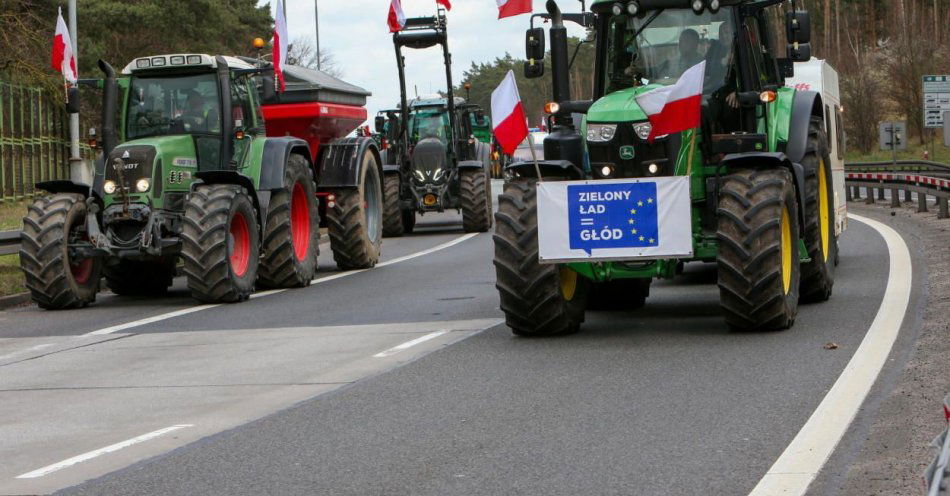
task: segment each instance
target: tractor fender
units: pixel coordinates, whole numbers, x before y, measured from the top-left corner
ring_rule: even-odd
[[[396,173],[400,173],[400,169],[399,165],[395,164],[383,164],[382,169],[384,174]]]
[[[458,161],[458,169],[485,169],[485,164],[480,160],[468,160],[464,161]]]
[[[374,155],[381,177],[384,171],[379,150],[374,140],[369,137],[353,137],[339,139],[321,147],[321,152],[318,161],[318,180],[317,187],[319,192],[339,188],[358,187],[361,174],[362,158],[368,150]]]
[[[91,196],[102,210],[104,204],[101,191],[102,183],[101,177],[97,175],[98,183],[97,187],[91,187],[85,184],[77,183],[70,180],[54,180],[35,183],[35,188],[54,194],[61,193],[75,193],[80,194],[87,199]]]
[[[791,118],[789,128],[788,140],[785,153],[793,163],[800,163],[806,152],[810,119],[814,116],[823,117],[823,104],[819,93],[811,91],[796,91],[793,101]]]
[[[798,218],[804,221],[805,195],[805,180],[804,167],[799,163],[791,161],[784,153],[778,152],[747,152],[749,153],[727,154],[720,163],[728,168],[742,167],[747,168],[761,168],[767,166],[780,166],[789,170],[792,174],[798,202]],[[803,235],[804,223],[800,221],[799,226]]]
[[[538,164],[542,177],[556,177],[561,178],[566,177],[570,179],[584,179],[585,175],[583,171],[570,161],[566,160],[539,160]],[[504,169],[525,178],[537,177],[537,173],[534,161],[521,161],[508,164]]]
[[[255,188],[250,177],[235,171],[223,170],[213,170],[211,171],[200,171],[195,173],[195,177],[201,181],[192,182],[191,189],[193,192],[197,186],[204,184],[232,184],[244,187],[247,191],[256,211],[259,230],[262,236],[264,229],[264,223],[266,219],[266,208],[268,208],[271,191],[262,189]]]
[[[264,144],[262,155],[259,189],[263,191],[271,191],[285,187],[283,183],[285,168],[291,154],[297,153],[305,158],[312,169],[310,148],[307,142],[301,139],[293,137],[277,137],[275,138],[267,138]]]

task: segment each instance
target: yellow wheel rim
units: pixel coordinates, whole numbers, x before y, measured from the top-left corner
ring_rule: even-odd
[[[782,280],[784,293],[788,294],[790,290],[792,277],[792,258],[794,254],[794,248],[792,242],[791,226],[790,219],[787,207],[783,207],[781,214],[781,251],[782,273]]]
[[[818,188],[819,218],[821,234],[821,246],[823,261],[827,262],[829,255],[830,231],[830,208],[828,199],[827,178],[823,159],[819,161],[818,180]]]
[[[577,284],[577,273],[571,269],[566,267],[560,267],[559,270],[560,288],[562,297],[567,301],[571,301],[575,295]]]

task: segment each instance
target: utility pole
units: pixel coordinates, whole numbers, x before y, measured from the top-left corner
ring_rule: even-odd
[[[70,179],[78,183],[92,184],[92,179],[91,174],[87,174],[80,154],[79,139],[79,113],[72,113],[69,120],[70,142],[70,157],[69,161],[70,167]],[[69,0],[68,7],[69,28],[73,54],[77,62],[77,72],[79,58],[77,28],[76,0]]]
[[[319,23],[319,13],[318,0],[314,0],[315,18],[315,35],[316,45],[317,65],[317,69],[321,71],[321,57],[320,46]]]

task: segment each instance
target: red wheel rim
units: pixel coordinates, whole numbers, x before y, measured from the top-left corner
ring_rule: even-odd
[[[309,248],[311,232],[310,231],[310,219],[308,199],[306,192],[302,185],[298,181],[293,188],[291,202],[291,234],[294,251],[296,258],[301,261],[306,258]]]
[[[79,285],[83,285],[87,283],[92,275],[94,260],[91,258],[87,258],[76,260],[69,258],[69,269],[75,283]],[[83,241],[89,241],[88,235],[83,234],[74,238]],[[76,230],[77,226],[74,226],[72,230]],[[73,236],[69,236],[68,238],[73,238]]]
[[[241,212],[237,212],[232,219],[229,230],[230,244],[230,262],[233,273],[237,276],[242,277],[246,272],[249,264],[250,254],[250,240],[248,224],[244,216]]]

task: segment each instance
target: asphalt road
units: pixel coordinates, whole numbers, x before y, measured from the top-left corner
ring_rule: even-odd
[[[75,494],[745,494],[751,490],[812,413],[859,345],[881,302],[889,264],[885,244],[875,231],[853,220],[842,244],[834,297],[826,303],[802,306],[794,329],[777,333],[729,332],[719,315],[714,266],[691,264],[680,280],[656,283],[645,308],[628,312],[590,312],[581,334],[555,339],[516,339],[500,321],[488,233],[464,239],[458,216],[446,214],[421,218],[417,235],[384,241],[383,259],[396,263],[342,277],[328,264],[318,277],[335,277],[307,288],[266,295],[238,305],[217,306],[106,334],[87,335],[114,325],[194,307],[181,288],[159,301],[104,296],[94,307],[80,311],[44,312],[31,307],[0,313],[0,479],[0,494],[64,491]],[[32,478],[16,478],[73,457],[171,427],[167,432]],[[402,258],[455,241],[454,245],[407,259]]]

